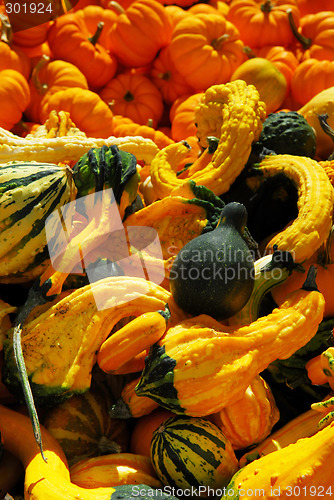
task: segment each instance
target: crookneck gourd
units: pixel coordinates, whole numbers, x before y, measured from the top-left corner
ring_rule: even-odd
[[[176,143],[163,148],[154,158],[151,163],[151,180],[157,197],[162,198],[169,195],[185,195],[188,191],[187,184],[191,178],[198,185],[203,185],[209,188],[218,196],[226,192],[243,169],[249,157],[252,143],[258,139],[262,129],[262,124],[266,117],[265,104],[259,99],[259,95],[254,85],[248,85],[241,79],[236,81],[210,87],[204,94],[196,116],[199,138],[204,148],[208,147],[207,138],[211,136],[218,136],[219,142],[210,162],[203,169],[200,161],[198,171],[192,170],[191,177],[183,179],[177,177],[177,165],[186,155],[189,149],[182,143]]]
[[[185,414],[193,416],[201,416],[216,412],[240,399],[252,380],[273,361],[278,358],[287,358],[314,336],[323,316],[325,300],[323,296],[316,288],[313,274],[314,268],[312,268],[302,288],[290,294],[282,305],[267,315],[259,318],[251,324],[237,328],[227,327],[207,315],[201,315],[181,322],[167,331],[160,341],[151,347],[139,382],[136,388],[137,395],[151,398],[162,406],[179,414]]]
[[[272,238],[266,246],[266,251],[271,252],[275,244],[278,249],[290,252],[296,263],[301,263],[310,258],[327,238],[331,230],[334,200],[334,191],[329,179],[324,170],[316,161],[310,158],[293,155],[267,155],[254,169],[254,174],[259,175],[262,179],[274,176],[281,173],[290,179],[296,187],[298,192],[298,216],[291,224]]]

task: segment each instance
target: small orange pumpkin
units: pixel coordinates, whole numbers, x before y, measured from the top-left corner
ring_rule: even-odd
[[[75,13],[70,13],[60,17],[55,20],[48,33],[48,42],[54,58],[64,60],[73,64],[79,68],[86,78],[91,90],[96,90],[104,86],[115,75],[117,67],[117,62],[115,56],[111,55],[99,42],[99,37],[104,27],[103,22],[95,27],[95,32],[90,30],[83,17],[80,10]]]
[[[295,71],[291,81],[291,91],[293,98],[303,106],[319,93],[324,90],[334,86],[334,61],[330,60],[320,60],[312,58],[308,58],[301,62],[299,64]]]
[[[46,96],[42,102],[41,113],[41,123],[44,123],[53,109],[58,112],[62,110],[69,112],[70,117],[74,124],[89,137],[103,138],[107,138],[112,135],[112,124],[113,114],[109,107],[95,92],[85,89],[74,87],[60,90],[51,95],[50,97]]]
[[[20,31],[16,31],[13,35],[13,41],[16,45],[24,47],[35,47],[41,44],[47,40],[48,31],[51,25],[51,21]]]
[[[303,17],[309,14],[315,14],[320,11],[328,11],[332,10],[333,6],[333,4],[332,0],[317,0],[317,3],[313,0],[297,0],[298,9],[299,9],[301,17]]]
[[[132,453],[150,456],[150,448],[152,436],[154,431],[166,420],[171,417],[175,416],[175,414],[169,410],[159,407],[148,414],[138,418],[135,422],[130,438],[130,450]]]
[[[28,105],[30,100],[30,92],[28,83],[25,77],[18,71],[11,69],[5,69],[0,72],[0,127],[9,130],[18,122],[21,120],[23,113]]]
[[[265,45],[282,45],[286,47],[293,42],[294,37],[290,27],[288,17],[286,12],[290,7],[295,24],[299,26],[299,11],[295,0],[233,0],[230,5],[227,15],[227,19],[234,24],[240,33],[241,38],[244,43],[252,48],[261,47]]]
[[[41,110],[41,105],[46,94],[50,95],[60,90],[71,87],[76,87],[88,89],[88,84],[86,78],[78,68],[72,64],[61,60],[53,60],[52,62],[48,56],[43,56],[36,65],[29,80],[29,85],[31,98],[28,106],[25,111],[25,115],[28,120],[35,122],[40,122]]]
[[[169,44],[173,28],[169,17],[162,4],[155,0],[135,0],[126,10],[118,6],[120,14],[108,33],[109,41],[109,49],[117,58],[120,63],[127,67],[137,67],[144,66],[151,63],[160,49]],[[118,5],[114,1],[112,5]]]
[[[99,93],[102,100],[109,105],[114,114],[128,117],[136,123],[146,126],[150,119],[152,124],[155,129],[162,116],[164,107],[162,96],[158,89],[146,76],[129,72],[119,74],[108,83]]]
[[[77,15],[82,17],[90,33],[94,33],[99,23],[103,21],[103,28],[100,34],[98,41],[104,48],[108,48],[108,34],[109,30],[116,20],[117,19],[117,15],[113,10],[105,8],[101,6],[97,5],[87,5],[87,6],[79,10]]]
[[[0,35],[0,71],[4,69],[13,69],[19,71],[27,79],[29,78],[31,71],[31,62],[27,55],[18,47],[12,44],[12,36],[13,36],[8,18],[5,14],[1,13],[0,16],[0,26],[1,30]]]
[[[246,58],[243,49],[243,43],[240,38],[239,32],[235,26],[219,14],[197,14],[186,17],[175,26],[169,48],[172,59],[176,69],[184,79],[187,84],[196,92],[202,92],[212,85],[228,82],[233,72]]]
[[[172,138],[175,142],[187,139],[190,136],[196,136],[197,132],[197,128],[195,122],[195,109],[204,94],[203,92],[192,94],[181,97],[174,102],[170,109],[171,133]]]

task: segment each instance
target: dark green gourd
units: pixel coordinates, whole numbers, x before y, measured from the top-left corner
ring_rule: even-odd
[[[223,208],[219,223],[214,230],[199,236],[190,241],[180,250],[175,259],[170,272],[170,289],[176,303],[184,310],[193,315],[207,314],[217,319],[225,319],[234,315],[246,304],[252,292],[254,284],[254,261],[252,253],[243,237],[243,233],[247,222],[247,210],[243,204],[235,202],[230,202]]]

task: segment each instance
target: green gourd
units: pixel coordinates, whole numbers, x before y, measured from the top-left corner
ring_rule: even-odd
[[[244,237],[244,232],[247,220],[247,211],[243,203],[231,202],[224,207],[221,213],[220,220],[216,228],[208,233],[202,234],[189,242],[180,250],[175,259],[170,272],[170,290],[175,301],[182,309],[191,314],[207,314],[219,320],[229,318],[238,312],[247,302],[252,292],[254,284],[254,259],[251,251]]]

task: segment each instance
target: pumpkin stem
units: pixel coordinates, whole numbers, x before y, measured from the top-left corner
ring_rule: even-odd
[[[1,13],[0,16],[1,29],[1,33],[0,37],[1,41],[8,44],[9,45],[11,44],[13,35],[11,25],[9,19],[5,14]]]
[[[128,91],[124,94],[123,98],[125,101],[130,102],[134,100],[134,94],[129,91]]]
[[[167,71],[163,73],[160,73],[157,75],[158,77],[159,78],[166,81],[170,81],[172,77],[172,75],[170,71]]]
[[[266,13],[270,13],[273,8],[273,6],[271,0],[265,0],[265,2],[261,4],[260,8],[262,12]]]
[[[299,32],[295,23],[292,13],[292,8],[287,8],[286,12],[288,16],[289,24],[293,34],[297,40],[298,41],[299,41],[305,51],[307,49],[312,45],[312,39],[306,37]]]
[[[225,41],[226,42],[230,37],[230,35],[226,33],[222,35],[216,39],[213,40],[211,44],[213,48],[217,51],[221,50],[222,47]]]
[[[97,24],[97,28],[93,36],[88,38],[89,41],[95,46],[99,39],[102,32],[104,25],[104,21],[103,23],[102,21]]]
[[[108,8],[111,7],[115,8],[115,9],[119,15],[122,14],[124,14],[126,10],[123,7],[123,6],[116,1],[114,0],[110,0],[108,3]]]
[[[154,128],[153,123],[153,122],[152,118],[149,118],[147,122],[147,126],[153,128]]]
[[[40,79],[39,78],[39,73],[42,68],[47,64],[50,62],[50,57],[45,54],[43,54],[40,59],[37,63],[32,72],[32,80],[35,87],[37,91],[40,95],[44,95],[49,89],[49,87],[47,83],[41,83]]]
[[[243,49],[242,49],[245,54],[249,59],[257,57],[253,50],[249,47],[248,46],[244,46]]]

